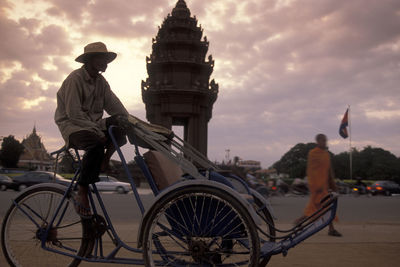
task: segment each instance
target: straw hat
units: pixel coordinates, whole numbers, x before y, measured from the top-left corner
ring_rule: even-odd
[[[81,63],[85,63],[89,56],[99,54],[103,54],[107,56],[108,62],[109,63],[113,61],[116,58],[117,54],[113,52],[108,51],[106,46],[104,43],[100,42],[96,42],[88,44],[84,48],[84,53],[77,57],[75,60],[76,61]]]

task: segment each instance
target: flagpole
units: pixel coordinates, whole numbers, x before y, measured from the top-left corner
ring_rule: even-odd
[[[350,171],[350,179],[352,182],[353,178],[352,157],[352,136],[351,119],[351,108],[349,104],[348,107],[348,113],[349,131],[349,153]]]

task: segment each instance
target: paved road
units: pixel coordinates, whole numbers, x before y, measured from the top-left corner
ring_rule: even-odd
[[[363,196],[357,197],[344,195],[340,197],[338,213],[340,221],[344,223],[376,223],[383,222],[388,223],[392,222],[396,223],[400,223],[400,196],[385,197],[381,196],[371,197]],[[124,195],[112,193],[102,193],[102,196],[112,219],[116,222],[122,222],[127,223],[131,221],[136,222],[140,220],[140,212],[134,198],[133,194],[128,194]],[[292,196],[286,197],[272,197],[270,200],[274,213],[278,223],[290,223],[300,216],[308,200],[308,197]],[[10,204],[12,198],[16,197],[18,193],[13,191],[0,192],[0,219],[4,216]],[[141,196],[145,207],[149,207],[154,199],[149,189],[140,189]]]
[[[281,256],[274,256],[269,266],[282,267],[296,266],[303,267],[337,266],[352,267],[385,267],[400,266],[398,259],[398,251],[400,251],[400,196],[388,197],[371,197],[363,196],[359,197],[347,196],[341,196],[339,203],[339,209],[338,213],[340,221],[338,228],[344,235],[343,239],[328,237],[325,230],[309,239],[304,243],[289,251],[289,256],[285,258]],[[137,229],[141,216],[132,194],[124,195],[105,193],[102,195],[112,219],[124,240],[130,242],[135,242]],[[307,197],[291,196],[287,197],[274,197],[270,199],[279,227],[287,228],[300,215],[307,202]],[[0,220],[3,217],[12,199],[18,195],[15,191],[0,192]],[[140,191],[145,207],[149,207],[154,199],[149,190],[141,189]],[[121,266],[112,264],[101,265],[83,263],[82,266]],[[4,257],[0,254],[0,266],[6,266]],[[111,241],[106,246],[112,247]]]

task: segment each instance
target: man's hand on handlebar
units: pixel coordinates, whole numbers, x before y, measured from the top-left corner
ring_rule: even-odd
[[[106,127],[108,128],[112,125],[116,126],[120,128],[125,129],[129,128],[131,125],[131,123],[129,121],[127,116],[123,115],[114,115],[106,119]]]

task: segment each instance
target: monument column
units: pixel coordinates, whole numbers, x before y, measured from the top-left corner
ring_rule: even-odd
[[[207,154],[208,123],[212,116],[212,108],[217,98],[219,87],[214,79],[210,80],[214,65],[214,60],[210,54],[206,60],[209,42],[203,34],[203,29],[199,26],[196,17],[192,17],[184,0],[179,0],[170,14],[166,17],[158,31],[157,36],[153,39],[152,52],[150,56],[146,57],[148,77],[142,84],[142,98],[146,108],[146,117],[151,123],[158,124],[170,129],[175,125],[182,125],[184,129],[184,139],[202,153]]]

